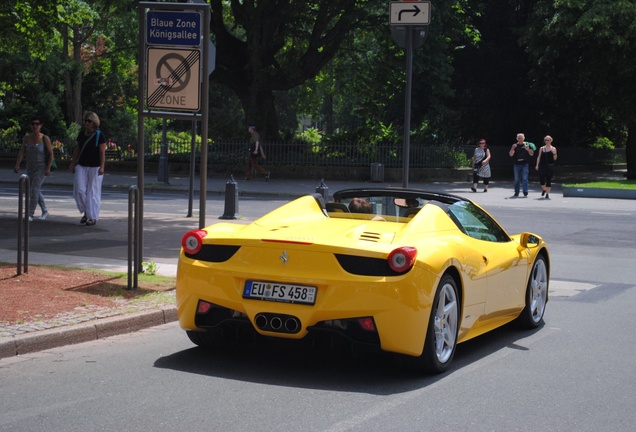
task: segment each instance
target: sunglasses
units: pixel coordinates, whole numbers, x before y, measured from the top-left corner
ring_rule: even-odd
[[[484,142],[479,142],[480,146],[482,144],[487,144]]]
[[[33,126],[37,126],[42,124],[39,122],[32,122],[31,125]]]
[[[92,123],[94,122],[90,119],[84,119],[84,122],[87,123]]]

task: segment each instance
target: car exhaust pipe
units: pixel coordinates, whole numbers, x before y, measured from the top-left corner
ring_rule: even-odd
[[[288,315],[265,313],[258,313],[254,319],[254,325],[260,330],[273,332],[294,334],[299,332],[301,328],[301,321],[296,317]]]
[[[296,333],[299,331],[300,327],[300,323],[298,319],[294,317],[285,320],[285,330],[289,333]]]
[[[255,318],[255,324],[259,329],[264,330],[267,328],[268,324],[268,319],[266,315],[264,314],[258,314]]]
[[[283,323],[282,319],[278,316],[274,316],[270,321],[270,325],[273,330],[278,331],[282,328]]]

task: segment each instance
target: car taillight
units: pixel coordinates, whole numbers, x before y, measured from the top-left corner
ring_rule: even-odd
[[[375,325],[374,321],[372,317],[363,317],[365,318],[360,318],[359,317],[358,322],[361,328],[366,331],[376,331]]]
[[[401,247],[394,250],[389,254],[388,259],[388,263],[392,270],[398,273],[402,273],[406,272],[411,269],[415,262],[417,254],[417,249],[413,247]]]
[[[197,314],[205,314],[212,308],[212,304],[201,300],[200,299],[197,308]]]
[[[185,252],[189,254],[195,254],[199,252],[202,247],[203,243],[203,238],[206,236],[207,232],[203,230],[195,230],[186,233],[182,238],[182,246]]]

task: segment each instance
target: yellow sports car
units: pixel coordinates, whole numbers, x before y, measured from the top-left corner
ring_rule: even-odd
[[[321,195],[309,195],[296,199],[249,224],[219,223],[184,234],[178,266],[176,294],[180,325],[196,345],[221,348],[229,337],[244,329],[271,338],[303,339],[331,337],[397,354],[400,364],[418,371],[438,373],[448,369],[457,345],[514,320],[526,328],[536,328],[541,324],[548,298],[550,264],[547,246],[540,236],[530,233],[510,235],[479,205],[458,196],[410,189],[346,189],[334,194],[334,202],[326,203]]]

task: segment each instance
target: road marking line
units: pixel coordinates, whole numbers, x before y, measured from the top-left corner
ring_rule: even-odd
[[[555,280],[550,281],[549,294],[550,296],[563,297],[570,297],[581,293],[598,287],[600,285],[587,283]]]

